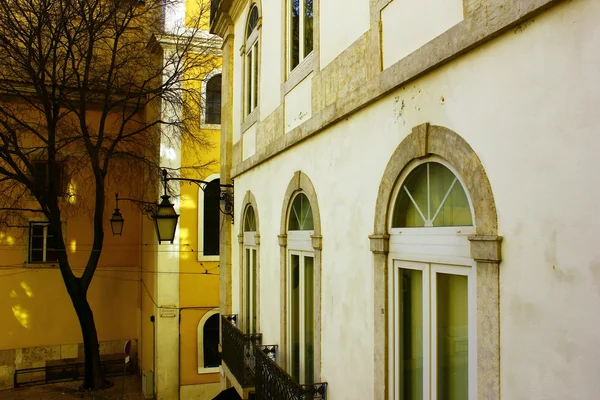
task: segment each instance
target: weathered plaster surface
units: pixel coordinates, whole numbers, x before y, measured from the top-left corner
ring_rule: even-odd
[[[531,18],[563,0],[494,0],[483,6],[469,6],[464,20],[384,70],[381,70],[380,18],[371,21],[371,28],[321,71],[315,71],[312,89],[312,115],[310,119],[266,147],[257,147],[256,155],[245,160],[241,164],[232,164],[232,177],[239,175],[310,136],[317,133],[356,112],[386,94],[443,65],[461,55],[471,51],[526,20]],[[372,2],[372,7],[386,7],[387,1]]]

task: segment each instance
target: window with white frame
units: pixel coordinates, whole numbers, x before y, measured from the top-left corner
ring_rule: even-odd
[[[246,40],[245,47],[246,51],[245,58],[245,80],[244,90],[245,94],[244,99],[245,115],[249,114],[256,109],[258,103],[259,65],[260,67],[259,50],[259,11],[257,5],[253,3],[249,13],[246,32]]]
[[[198,261],[219,261],[219,255],[220,215],[220,180],[217,174],[205,178],[209,183],[202,189],[198,189]]]
[[[218,372],[218,368],[221,364],[221,358],[218,350],[219,338],[219,331],[220,315],[218,309],[212,309],[203,316],[199,322],[197,330],[198,344],[198,373],[211,373]]]
[[[256,215],[253,207],[249,205],[246,210],[244,219],[243,278],[243,296],[244,294],[243,306],[242,325],[246,333],[255,333],[257,330],[257,256],[256,230]]]
[[[206,91],[205,124],[221,124],[221,93],[222,77],[220,73],[211,77],[206,83]]]
[[[307,196],[303,193],[299,193],[294,198],[289,212],[288,229],[288,253],[287,302],[287,364],[288,371],[295,381],[304,384],[314,383],[314,360],[315,330],[314,299],[315,259],[310,236],[314,229],[312,209]]]
[[[30,222],[29,227],[29,236],[28,257],[29,263],[44,263],[57,262],[58,259],[55,245],[54,236],[50,230],[48,222]]]
[[[442,400],[460,400],[475,398],[476,369],[475,322],[476,315],[475,264],[469,255],[468,234],[474,233],[472,214],[469,199],[459,179],[447,166],[437,162],[425,162],[420,164],[405,177],[396,194],[391,221],[389,285],[389,327],[392,334],[389,346],[390,358],[390,398],[396,400]]]
[[[287,0],[287,47],[288,71],[292,71],[297,66],[313,51],[313,0]]]

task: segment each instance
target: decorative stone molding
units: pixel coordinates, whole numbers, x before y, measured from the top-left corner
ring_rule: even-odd
[[[482,263],[499,263],[501,260],[501,243],[503,238],[500,236],[487,235],[481,236],[474,235],[468,237],[471,244],[470,248],[471,252],[471,257],[476,261]]]
[[[286,247],[287,245],[287,234],[281,234],[279,235],[278,236],[278,242],[280,247]]]
[[[255,235],[255,242],[257,246],[260,246],[260,234],[257,232]]]
[[[316,250],[322,250],[322,236],[318,235],[311,235],[311,237],[312,247]]]
[[[379,254],[387,254],[389,251],[389,241],[390,235],[378,235],[374,234],[369,236],[370,242],[370,249],[372,253]]]
[[[244,240],[244,236],[243,234],[239,234],[238,237],[238,242],[240,245],[243,244]]]

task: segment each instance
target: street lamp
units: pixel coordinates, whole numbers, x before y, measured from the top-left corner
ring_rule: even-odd
[[[164,194],[161,196],[162,202],[158,204],[126,198],[120,198],[116,194],[116,207],[110,220],[113,235],[121,235],[124,223],[124,220],[119,210],[118,205],[118,200],[126,200],[134,202],[145,213],[154,221],[156,233],[159,244],[163,242],[171,242],[173,245],[179,215],[175,211],[174,206],[170,201],[170,197],[167,193],[167,182],[173,180],[182,181],[197,184],[203,191],[210,182],[188,178],[168,178],[166,169],[162,169]],[[231,216],[233,224],[233,184],[220,184],[219,200],[224,203],[224,207],[219,206],[220,213]]]
[[[124,223],[124,220],[122,216],[118,207],[118,195],[116,195],[117,199],[117,207],[114,211],[110,220],[110,223],[113,236],[121,236],[122,234],[123,227]]]

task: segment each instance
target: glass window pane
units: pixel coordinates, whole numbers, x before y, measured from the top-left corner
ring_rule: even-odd
[[[442,164],[431,162],[419,166],[411,172],[401,187],[393,209],[392,220],[392,227],[455,226],[472,226],[472,220],[470,206],[464,189],[454,174]]]
[[[465,192],[463,189],[461,184],[457,181],[452,188],[435,219],[432,224],[435,226],[472,226],[473,224],[470,206]]]
[[[300,277],[300,257],[297,255],[291,255],[290,270],[290,334],[290,355],[291,375],[293,379],[299,382],[300,378],[300,361],[299,357],[300,351],[300,289],[299,285]]]
[[[250,253],[251,249],[247,248],[245,250],[245,262],[244,279],[245,283],[244,292],[244,325],[247,333],[251,333],[249,329],[251,325],[250,315],[251,313],[250,304],[250,274],[251,269],[250,262],[251,262]]]
[[[399,227],[424,227],[425,222],[423,218],[419,213],[411,200],[405,190],[402,187],[396,202],[393,214],[392,227],[396,228]]]
[[[299,0],[290,0],[290,36],[288,45],[290,48],[290,70],[296,67],[299,63],[300,37],[299,38],[300,30],[299,18],[300,16],[300,5]]]
[[[254,56],[252,73],[253,75],[252,79],[253,79],[252,109],[256,108],[257,106],[258,90],[258,66],[259,62],[258,49],[258,44],[257,42],[254,46]]]
[[[245,217],[244,222],[244,232],[252,232],[256,231],[256,219],[255,212],[252,206],[248,206]]]
[[[257,253],[255,249],[252,249],[251,252],[252,257],[251,272],[251,297],[252,301],[251,305],[252,311],[251,315],[252,321],[251,320],[252,325],[253,333],[256,332],[257,322],[257,286],[256,282],[257,274],[256,265]]]
[[[305,337],[304,360],[305,361],[304,384],[312,384],[314,380],[314,303],[314,261],[313,257],[308,257],[304,256],[304,308],[304,333]]]
[[[312,210],[310,203],[307,197],[302,192],[294,198],[290,212],[288,227],[289,230],[313,230],[314,226]]]
[[[398,311],[397,309],[399,344],[397,349],[398,369],[398,375],[400,400],[421,400],[423,396],[423,310],[422,298],[423,292],[422,271],[405,269],[399,269],[398,274]]]
[[[401,188],[398,198],[394,207],[393,218],[393,227],[420,227],[424,226],[424,219],[428,218],[427,176],[427,166],[424,164],[419,166],[410,173]]]
[[[444,274],[438,273],[437,278],[437,384],[437,399],[442,400],[468,400],[468,278],[464,276]]]
[[[252,33],[256,27],[257,26],[258,18],[258,10],[257,6],[253,6],[252,10],[250,12],[247,29],[246,36],[247,39]]]
[[[311,53],[313,49],[313,0],[304,0],[304,57]]]
[[[252,110],[252,105],[251,101],[252,95],[252,79],[251,74],[252,76],[253,54],[253,48],[248,52],[247,56],[246,77],[247,75],[246,84],[246,105],[247,113],[250,113]]]

